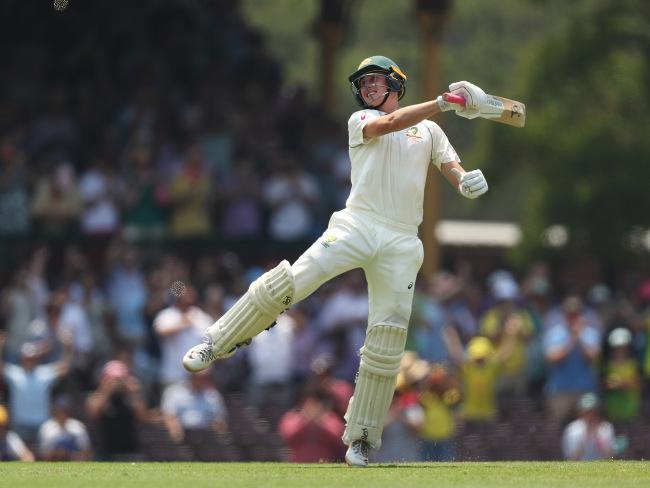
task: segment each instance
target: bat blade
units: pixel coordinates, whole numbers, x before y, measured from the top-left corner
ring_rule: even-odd
[[[526,105],[520,102],[502,97],[492,95],[488,95],[488,103],[497,106],[501,109],[501,113],[484,117],[491,120],[517,127],[524,127],[526,118]]]
[[[507,124],[516,127],[524,127],[526,118],[526,109],[525,104],[517,101],[493,95],[487,95],[488,99],[489,112],[480,114],[480,117],[497,122]],[[451,93],[445,93],[444,96],[447,101],[465,106],[465,99],[459,95]]]

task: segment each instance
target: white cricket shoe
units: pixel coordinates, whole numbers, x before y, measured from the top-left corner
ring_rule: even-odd
[[[347,451],[345,456],[345,460],[348,465],[352,467],[368,467],[368,461],[369,445],[366,441],[358,440],[351,443]]]
[[[187,351],[182,360],[182,364],[187,371],[193,373],[199,372],[207,368],[215,361],[219,359],[226,359],[232,356],[236,352],[237,348],[250,344],[253,339],[249,339],[238,344],[229,351],[224,353],[219,353],[215,348],[210,338],[206,336],[201,344],[196,345]]]

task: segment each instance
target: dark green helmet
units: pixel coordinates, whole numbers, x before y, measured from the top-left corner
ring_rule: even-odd
[[[386,75],[388,90],[398,92],[398,99],[400,99],[405,95],[407,77],[401,70],[395,62],[384,56],[377,55],[366,58],[362,61],[356,71],[348,77],[351,84],[351,89],[358,104],[362,107],[367,107],[360,94],[360,80],[365,74],[372,73],[382,73]]]

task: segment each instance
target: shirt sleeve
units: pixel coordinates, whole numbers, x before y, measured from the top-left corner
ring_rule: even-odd
[[[40,380],[49,385],[53,383],[57,380],[59,375],[59,371],[56,363],[51,363],[38,366],[35,371],[35,374]]]
[[[580,340],[584,346],[594,350],[600,350],[601,339],[601,335],[599,331],[593,327],[587,326],[582,331],[580,335]]]
[[[432,148],[431,161],[439,170],[442,164],[460,160],[459,156],[451,144],[443,130],[435,123],[431,121],[424,121],[431,134],[432,138]]]
[[[47,455],[51,452],[53,444],[54,436],[52,432],[51,424],[49,420],[40,425],[37,436],[39,448],[42,455]]]
[[[25,454],[27,450],[27,447],[22,440],[17,434],[12,431],[8,431],[6,435],[6,441],[8,450],[11,455],[17,460],[21,458],[23,454]]]
[[[556,325],[547,330],[545,334],[543,339],[544,353],[549,354],[565,346],[565,345],[570,338],[568,332],[564,327]]]
[[[90,439],[86,428],[83,423],[77,421],[72,422],[72,427],[71,431],[74,437],[80,450],[85,451],[89,450],[91,447]]]
[[[349,145],[352,148],[368,143],[371,140],[363,137],[363,129],[370,120],[379,117],[379,113],[374,111],[366,110],[362,110],[353,113],[348,121]]]
[[[173,416],[177,416],[177,400],[178,396],[176,392],[177,390],[176,385],[170,385],[163,392],[160,404],[160,408],[163,413],[167,415]]]
[[[561,442],[563,455],[565,459],[572,459],[577,453],[578,447],[580,446],[582,439],[582,433],[584,429],[582,429],[580,424],[574,421],[566,427],[563,433]]]
[[[8,383],[14,384],[17,380],[17,379],[21,372],[21,368],[18,366],[11,363],[5,363],[3,369],[3,374]]]

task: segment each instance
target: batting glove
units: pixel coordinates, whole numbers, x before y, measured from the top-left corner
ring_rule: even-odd
[[[469,199],[474,199],[488,191],[488,184],[481,170],[479,169],[464,173],[462,173],[458,168],[452,168],[451,170],[458,182],[458,190],[460,194]]]
[[[457,115],[468,119],[473,119],[489,111],[489,107],[487,103],[487,95],[481,88],[467,81],[461,81],[450,84],[449,87],[451,93],[462,96],[466,101],[465,106],[455,110]],[[455,107],[459,107],[457,104]]]

